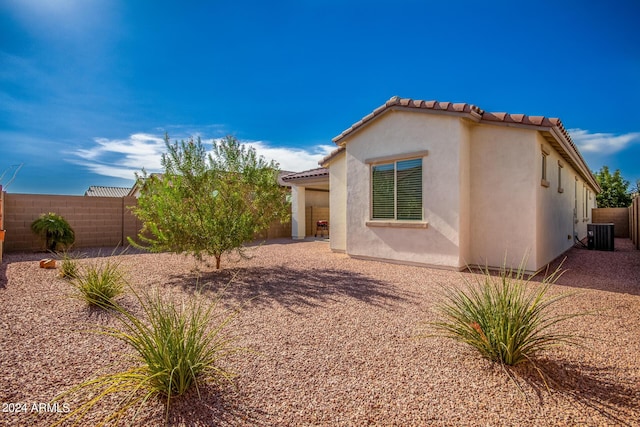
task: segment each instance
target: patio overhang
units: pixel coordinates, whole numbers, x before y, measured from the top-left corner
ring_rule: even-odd
[[[319,168],[297,173],[293,173],[282,177],[282,181],[286,184],[291,186],[292,222],[292,239],[304,239],[306,235],[306,190],[324,191],[329,192],[329,171],[325,168]]]
[[[329,191],[329,170],[325,168],[319,168],[297,173],[294,173],[281,177],[284,182],[293,186],[303,187],[310,190]]]

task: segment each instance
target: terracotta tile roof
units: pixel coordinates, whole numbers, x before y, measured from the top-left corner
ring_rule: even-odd
[[[85,192],[84,196],[101,197],[124,197],[128,195],[131,190],[131,187],[117,187],[95,186],[90,186]]]
[[[565,139],[569,146],[570,153],[562,153],[564,158],[572,163],[579,169],[586,180],[592,183],[596,189],[600,188],[587,165],[560,119],[541,116],[528,116],[524,114],[511,114],[503,112],[487,112],[472,104],[417,100],[395,96],[334,138],[333,142],[341,147],[321,160],[319,164],[324,166],[344,149],[344,139],[360,129],[374,119],[388,111],[397,110],[409,110],[413,109],[428,110],[441,113],[459,115],[480,123],[507,124],[538,127],[543,131],[555,130]],[[553,143],[554,135],[545,135],[546,140]],[[559,144],[555,144],[557,148],[561,148]],[[570,158],[577,157],[575,161]]]
[[[331,160],[340,153],[345,150],[345,146],[343,145],[341,146],[340,146],[329,154],[319,161],[319,164],[324,167],[326,167]]]
[[[287,171],[281,170],[278,175],[277,180],[279,185],[282,186],[291,186],[291,184],[284,182],[283,178],[288,175],[296,173],[292,171]]]
[[[472,104],[430,101],[416,100],[408,98],[402,98],[394,96],[381,106],[377,108],[371,113],[352,125],[352,126],[333,139],[336,144],[345,137],[354,132],[378,116],[394,108],[423,109],[427,109],[441,112],[460,113],[475,116],[481,116],[483,112],[480,108]]]
[[[304,178],[316,177],[329,176],[329,170],[325,168],[318,168],[296,173],[291,173],[282,177],[282,180],[286,182],[287,181]]]

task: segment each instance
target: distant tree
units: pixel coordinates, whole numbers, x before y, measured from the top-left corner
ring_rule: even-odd
[[[602,190],[596,197],[598,207],[628,207],[631,203],[631,196],[629,192],[629,182],[622,177],[619,168],[612,175],[609,170],[608,166],[603,166],[600,171],[595,173],[595,176]]]
[[[191,254],[201,261],[203,255],[215,256],[216,270],[220,268],[222,254],[235,250],[241,254],[244,243],[254,240],[257,233],[266,230],[274,220],[288,221],[289,213],[286,192],[278,183],[279,165],[272,161],[268,163],[251,148],[247,148],[231,136],[214,143],[212,153],[208,154],[200,139],[170,143],[169,138],[165,136],[167,151],[162,157],[163,174],[148,175],[144,170],[137,176],[141,191],[137,207],[132,210],[143,223],[143,228],[138,236],[144,247],[154,252],[166,251]],[[130,239],[130,243],[137,245]]]

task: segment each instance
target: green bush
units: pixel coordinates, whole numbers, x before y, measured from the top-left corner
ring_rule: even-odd
[[[31,230],[45,239],[45,244],[48,251],[55,251],[60,246],[67,248],[71,246],[75,240],[75,235],[74,231],[67,221],[61,216],[51,212],[42,215],[31,224]]]
[[[551,306],[569,295],[548,296],[548,291],[561,274],[560,266],[551,274],[546,276],[540,284],[531,283],[531,277],[525,278],[524,261],[516,271],[503,267],[497,275],[493,275],[488,269],[483,269],[474,284],[465,279],[466,289],[447,287],[443,289],[442,300],[436,304],[436,310],[441,317],[440,322],[431,323],[442,335],[470,345],[478,350],[483,357],[506,365],[515,365],[531,360],[534,355],[543,350],[561,343],[577,344],[577,338],[570,333],[559,332],[555,326],[560,322],[577,316],[580,314],[555,315],[550,312]]]
[[[90,306],[94,306],[104,308],[116,308],[114,298],[123,293],[126,283],[126,279],[124,274],[120,268],[119,263],[109,259],[104,262],[98,261],[88,264],[78,271],[76,271],[76,277],[72,280],[72,284],[75,288],[76,292],[75,296],[87,302]]]
[[[131,289],[141,306],[143,316],[136,315],[116,305],[116,314],[120,327],[102,329],[102,333],[121,340],[134,350],[134,359],[138,364],[125,371],[101,376],[87,381],[58,397],[57,402],[66,395],[78,392],[89,398],[58,423],[75,417],[78,422],[94,406],[105,397],[116,394],[124,397],[122,404],[105,419],[105,423],[119,419],[129,409],[135,407],[139,408],[152,398],[159,397],[165,401],[167,418],[171,400],[195,386],[200,397],[200,386],[206,383],[220,384],[232,381],[234,375],[219,365],[219,361],[225,356],[237,350],[230,347],[230,341],[222,335],[222,330],[232,319],[233,315],[220,318],[215,314],[217,300],[212,303],[196,297],[178,306],[164,299],[157,292],[140,294]]]

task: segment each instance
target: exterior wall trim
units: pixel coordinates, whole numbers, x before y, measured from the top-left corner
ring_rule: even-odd
[[[422,151],[403,153],[391,155],[372,158],[365,159],[364,163],[368,164],[372,164],[385,163],[391,161],[395,161],[407,159],[412,158],[417,158],[424,157],[428,156],[429,152],[428,150],[422,150]]]

